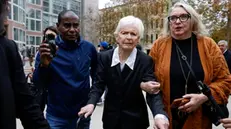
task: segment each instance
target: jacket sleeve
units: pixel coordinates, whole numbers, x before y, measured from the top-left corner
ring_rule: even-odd
[[[96,74],[95,81],[94,81],[92,86],[91,89],[89,96],[88,104],[92,104],[96,105],[96,104],[102,95],[105,89],[106,84],[105,83],[105,72],[103,63],[102,59],[102,55],[104,54],[99,53],[98,56],[98,61],[96,70]]]
[[[162,114],[166,116],[167,117],[168,117],[166,112],[164,110],[164,105],[162,101],[162,96],[160,92],[157,94],[152,94],[146,93],[146,97],[147,103],[149,106],[152,112],[153,116],[156,116],[158,114]],[[155,80],[154,73],[154,64],[152,58],[150,57],[147,63],[148,64],[145,72],[142,80],[144,82],[150,81],[154,81]]]
[[[17,116],[19,117],[25,129],[48,129],[50,128],[48,123],[45,119],[43,113],[40,108],[38,104],[36,104],[35,98],[32,96],[28,86],[26,82],[25,76],[23,68],[22,61],[18,52],[18,49],[15,42],[10,42],[10,44],[8,44],[8,54],[11,54],[11,63],[11,81],[13,86],[15,98]]]
[[[35,62],[35,69],[33,75],[33,81],[37,88],[42,88],[47,87],[47,85],[50,79],[51,74],[51,70],[48,65],[48,67],[41,67],[40,64],[40,55],[41,54],[37,53],[35,59],[36,57]]]
[[[228,103],[228,98],[230,94],[231,84],[231,79],[229,70],[227,64],[225,63],[225,59],[219,48],[213,40],[211,39],[209,44],[210,44],[209,52],[211,63],[212,68],[212,72],[211,83],[209,84],[212,94],[214,98],[217,102],[219,104],[224,104]]]
[[[92,48],[92,53],[91,66],[91,71],[90,72],[92,80],[92,86],[95,80],[96,76],[97,60],[97,52],[94,46]]]

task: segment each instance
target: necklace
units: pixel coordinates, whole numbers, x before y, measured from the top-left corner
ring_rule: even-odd
[[[176,46],[176,50],[178,58],[180,64],[181,70],[183,74],[183,76],[185,80],[185,94],[187,94],[188,85],[188,81],[190,74],[190,69],[189,71],[187,75],[187,77],[185,72],[185,70],[184,72],[183,66],[181,61],[179,51],[180,49],[175,40],[173,40]],[[191,49],[190,62],[190,66],[192,66],[192,61],[193,53],[192,55],[193,51],[193,39],[192,38],[194,37],[191,37]],[[181,57],[183,60],[187,60],[187,58],[182,52],[181,54],[182,56]]]

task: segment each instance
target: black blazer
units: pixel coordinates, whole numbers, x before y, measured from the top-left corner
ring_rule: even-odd
[[[226,60],[230,73],[231,71],[231,51],[229,50],[227,50],[224,54],[224,56]]]
[[[126,65],[121,73],[120,64],[118,64],[115,66],[111,67],[112,57],[114,50],[110,50],[99,54],[98,61],[96,81],[95,81],[90,93],[90,98],[87,104],[93,104],[95,105],[103,93],[106,85],[108,89],[107,97],[106,95],[103,116],[103,129],[114,129],[119,128],[115,126],[121,125],[120,129],[143,129],[148,127],[149,125],[148,113],[146,104],[145,99],[143,95],[142,90],[140,87],[140,83],[152,80],[155,80],[153,71],[153,61],[151,57],[142,52],[138,50],[136,59],[133,71]],[[162,98],[160,94],[154,95],[147,94],[147,102],[151,109],[153,115],[159,114],[163,114],[167,116],[163,109],[164,107],[162,102]]]
[[[0,81],[0,105],[1,103],[0,110],[0,128],[3,129],[16,129],[16,114],[20,119],[25,129],[48,129],[50,128],[41,111],[39,107],[34,100],[35,100],[31,94],[26,83],[22,62],[16,45],[13,41],[9,40],[2,36],[0,36],[0,74],[1,72]]]

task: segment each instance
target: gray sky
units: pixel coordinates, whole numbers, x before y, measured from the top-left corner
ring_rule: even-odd
[[[106,3],[110,2],[110,0],[99,0],[99,9],[100,9],[104,8]]]

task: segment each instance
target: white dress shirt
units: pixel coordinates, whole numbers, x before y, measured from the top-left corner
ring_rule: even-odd
[[[125,65],[126,64],[132,71],[134,68],[134,66],[137,54],[137,50],[138,49],[134,48],[131,53],[127,59],[124,63],[120,62],[119,55],[118,47],[116,48],[115,49],[113,53],[111,67],[112,67],[118,64],[119,62],[120,64],[121,71],[122,71]]]

